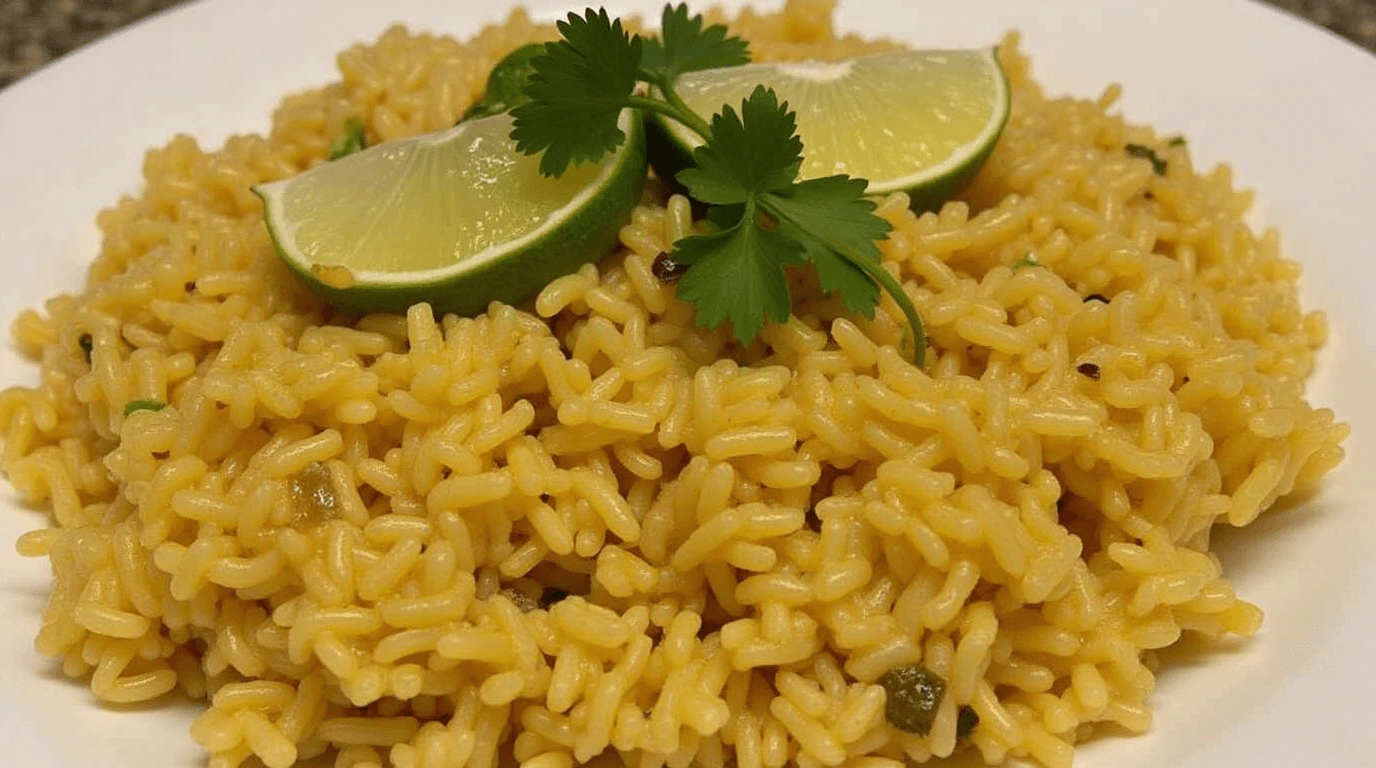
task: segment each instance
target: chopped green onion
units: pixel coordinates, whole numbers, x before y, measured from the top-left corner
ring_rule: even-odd
[[[1164,176],[1167,168],[1167,161],[1162,158],[1151,148],[1143,145],[1133,144],[1127,144],[1124,149],[1130,156],[1149,160],[1152,166],[1154,173],[1159,176]]]
[[[163,410],[167,404],[156,400],[134,400],[127,403],[124,408],[124,415],[127,417],[138,411],[146,410],[155,412]]]
[[[364,126],[362,120],[357,117],[350,117],[345,121],[343,131],[330,146],[328,159],[333,161],[365,149],[367,145],[364,133]]]

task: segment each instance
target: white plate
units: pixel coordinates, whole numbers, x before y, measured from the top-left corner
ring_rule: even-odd
[[[986,45],[1010,27],[1021,27],[1038,76],[1052,91],[1094,96],[1112,79],[1128,89],[1121,107],[1130,118],[1186,134],[1202,162],[1233,161],[1242,184],[1259,190],[1258,223],[1282,227],[1286,252],[1306,265],[1305,301],[1329,311],[1334,333],[1310,395],[1353,424],[1349,458],[1318,496],[1219,539],[1226,573],[1268,616],[1257,640],[1210,656],[1182,658],[1160,675],[1154,732],[1146,737],[1102,739],[1080,749],[1079,768],[1369,766],[1376,762],[1376,729],[1370,725],[1376,660],[1376,558],[1364,557],[1376,535],[1376,518],[1363,500],[1376,498],[1376,402],[1373,222],[1376,218],[1376,59],[1314,27],[1243,0],[1073,0],[1053,4],[1008,0],[848,0],[839,15],[843,28],[931,45]],[[334,54],[355,41],[374,39],[392,20],[465,37],[504,14],[510,0],[404,0],[204,0],[122,32],[0,93],[0,313],[6,320],[52,294],[76,288],[97,247],[93,214],[136,186],[143,151],[185,131],[212,148],[234,132],[262,132],[283,94],[335,80]],[[98,707],[84,687],[70,682],[31,648],[48,588],[47,564],[19,559],[8,542],[43,519],[20,508],[6,485],[0,500],[0,746],[5,765],[167,768],[205,764],[186,732],[195,708],[163,705],[131,712]],[[7,344],[0,352],[0,386],[34,380],[34,372]],[[536,14],[550,16],[582,0],[535,0]],[[655,10],[657,2],[611,2],[612,10]]]

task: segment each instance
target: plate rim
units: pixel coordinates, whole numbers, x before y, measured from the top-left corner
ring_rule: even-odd
[[[193,0],[185,4],[158,11],[139,21],[56,59],[29,73],[0,91],[0,112],[21,93],[52,88],[49,82],[54,82],[65,73],[86,65],[86,61],[97,61],[111,55],[108,51],[130,45],[124,41],[148,35],[148,29],[161,28],[180,22],[175,20],[201,13],[208,8],[233,7],[228,0]],[[1356,53],[1376,73],[1376,55],[1332,31],[1284,9],[1264,4],[1256,0],[1224,0],[1216,6],[1229,6],[1239,9],[1233,12],[1248,13],[1260,9],[1275,17],[1273,21],[1318,32],[1327,46],[1336,40],[1345,51]],[[1365,594],[1369,597],[1376,593],[1376,565],[1368,565],[1364,574]],[[12,503],[13,491],[7,487],[0,505],[0,514],[8,513],[16,505]],[[1357,471],[1352,458],[1353,450],[1359,443],[1355,440],[1349,444],[1349,459],[1337,472],[1350,472]],[[1376,733],[1367,731],[1358,745],[1367,749],[1376,745]],[[1212,742],[1216,749],[1209,749],[1208,753],[1228,751],[1230,755],[1233,748],[1224,746],[1225,739],[1216,739]],[[478,11],[476,15],[487,20],[496,20],[498,12]],[[1325,358],[1333,355],[1336,350],[1331,345],[1322,353]],[[0,674],[0,693],[6,690],[4,675]],[[1154,710],[1164,705],[1159,698],[1152,701]],[[0,556],[0,576],[5,575],[4,559]],[[1376,671],[1376,662],[1367,661],[1368,671]],[[302,83],[297,87],[316,87],[319,83]],[[843,14],[846,2],[857,3],[865,0],[842,0]],[[898,5],[901,0],[887,0],[883,4]],[[4,711],[6,702],[0,696],[0,711]],[[0,673],[6,673],[4,662],[0,660]],[[1314,308],[1313,301],[1306,301],[1306,307]],[[1137,741],[1114,739],[1113,743]],[[0,724],[0,735],[8,729]],[[467,15],[469,11],[463,10],[458,15]],[[41,744],[35,735],[33,743]],[[1053,85],[1049,90],[1060,92]],[[777,3],[760,3],[760,5],[773,5]],[[0,222],[4,221],[4,215],[0,213]],[[608,3],[612,5],[623,5],[626,3]],[[1304,284],[1309,286],[1310,280],[1305,279]],[[1359,619],[1349,616],[1351,622]],[[1282,763],[1265,762],[1266,765]],[[1365,318],[1369,324],[1373,318]],[[1192,757],[1190,765],[1196,765]],[[1266,195],[1264,188],[1259,194]],[[26,743],[21,739],[18,743]]]

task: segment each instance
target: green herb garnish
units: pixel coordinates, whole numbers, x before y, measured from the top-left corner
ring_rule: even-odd
[[[1127,144],[1124,149],[1130,156],[1149,160],[1152,166],[1154,173],[1159,176],[1164,176],[1167,168],[1167,161],[1159,156],[1152,148],[1143,145],[1133,144]]]
[[[514,50],[497,63],[489,75],[483,96],[465,111],[460,122],[504,113],[528,101],[524,90],[533,71],[532,60],[545,52],[545,45],[541,43],[530,43]]]
[[[906,732],[924,735],[929,734],[947,685],[943,679],[919,664],[893,668],[880,677],[878,682],[886,691],[885,717],[891,725]]]
[[[155,412],[163,410],[167,404],[156,400],[134,400],[126,403],[123,414],[127,417],[138,411],[146,410]]]
[[[1175,136],[1168,139],[1167,144],[1173,147],[1182,147],[1187,145],[1187,139],[1183,136]]]
[[[1011,269],[1015,272],[1021,269],[1031,267],[1038,267],[1043,266],[1038,262],[1037,262],[1033,255],[1029,253],[1011,265]]]
[[[624,31],[619,19],[612,21],[605,10],[588,10],[584,18],[572,13],[557,25],[563,39],[546,45],[544,53],[531,61],[533,71],[524,92],[529,101],[512,110],[515,123],[511,135],[519,150],[529,155],[542,154],[539,166],[542,175],[560,177],[570,165],[596,162],[623,142],[626,134],[616,125],[621,110],[629,105],[638,80],[643,40]]]
[[[87,361],[90,363],[93,351],[93,337],[89,334],[84,333],[79,336],[77,343],[79,347],[83,352]]]
[[[922,364],[926,345],[921,320],[903,287],[883,266],[875,241],[886,238],[891,226],[874,212],[876,204],[864,197],[867,180],[840,175],[797,182],[803,151],[794,113],[770,89],[760,86],[736,108],[728,104],[708,120],[692,111],[673,90],[676,77],[686,72],[748,63],[748,45],[719,25],[704,27],[702,16],[690,16],[685,5],[664,7],[660,40],[630,34],[604,10],[573,14],[557,25],[563,39],[545,46],[544,54],[533,58],[525,95],[530,101],[511,110],[515,123],[511,136],[522,153],[541,155],[540,171],[558,177],[572,165],[598,161],[626,139],[616,122],[621,110],[631,107],[663,115],[688,127],[706,142],[694,152],[695,165],[676,176],[693,198],[708,205],[708,218],[720,231],[686,237],[673,244],[672,261],[688,266],[678,285],[678,295],[695,305],[699,326],[716,327],[729,320],[737,342],[751,344],[767,320],[788,321],[791,298],[785,267],[812,264],[824,291],[837,293],[849,311],[873,318],[884,289],[908,319],[914,362]],[[641,82],[652,87],[645,94],[636,90]]]
[[[729,37],[726,27],[715,24],[703,30],[703,19],[700,15],[690,17],[685,3],[676,7],[666,6],[662,15],[661,38],[645,39],[640,66],[649,81],[671,80],[680,74],[707,69],[742,65],[750,62],[748,43],[741,38]]]
[[[362,120],[357,117],[350,117],[345,120],[342,133],[334,140],[329,149],[328,160],[333,161],[360,151],[367,147]]]
[[[823,290],[838,292],[848,310],[873,318],[881,284],[905,302],[908,296],[884,268],[874,240],[886,238],[891,226],[873,213],[875,204],[863,197],[867,182],[842,175],[795,182],[802,159],[802,142],[796,135],[794,114],[769,90],[760,85],[742,104],[740,116],[729,106],[713,118],[708,142],[694,152],[697,167],[684,170],[677,177],[694,198],[711,205],[708,216],[723,231],[684,238],[675,244],[674,260],[690,266],[678,285],[679,296],[695,304],[700,325],[715,326],[729,319],[738,341],[749,344],[767,319],[786,323],[792,303],[784,267],[811,262],[816,268]]]

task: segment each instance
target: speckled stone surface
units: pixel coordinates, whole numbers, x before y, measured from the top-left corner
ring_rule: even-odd
[[[57,57],[157,11],[179,4],[185,0],[0,0],[0,88]]]
[[[148,15],[181,3],[187,0],[0,0],[0,88],[63,54]],[[1272,4],[1309,19],[1354,41],[1376,53],[1376,0],[1265,0]]]

